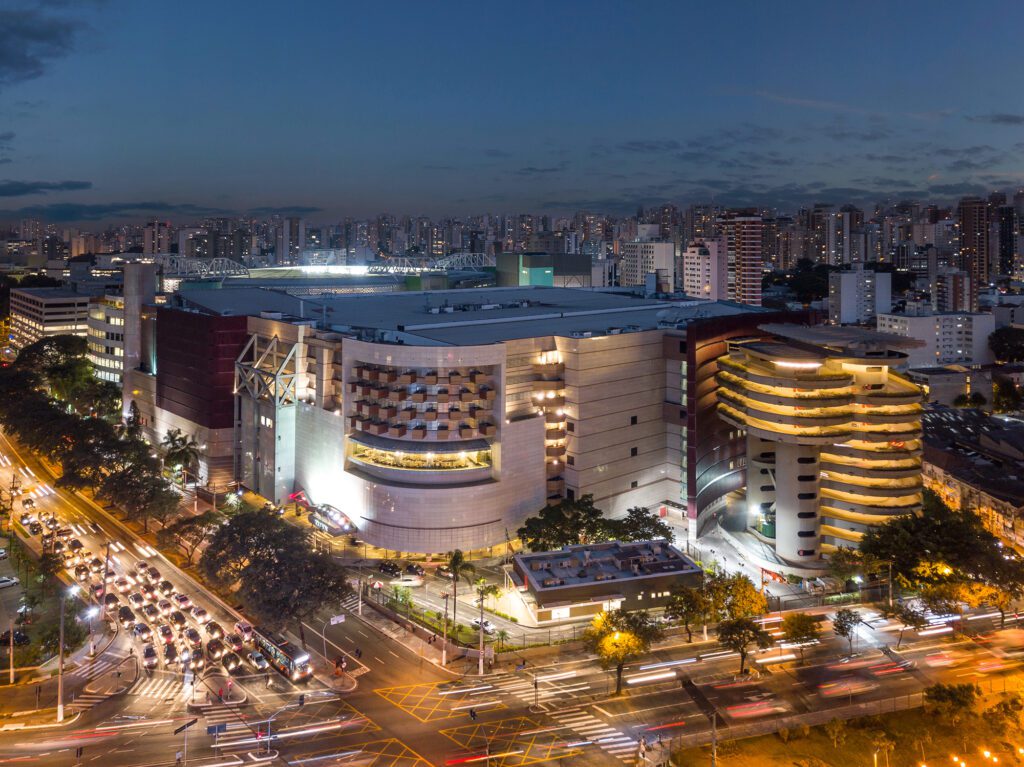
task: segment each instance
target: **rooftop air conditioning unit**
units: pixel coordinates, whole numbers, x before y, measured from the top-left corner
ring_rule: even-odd
[[[576,331],[571,331],[570,336],[574,338],[589,338],[593,336],[593,331],[588,331],[574,330]]]

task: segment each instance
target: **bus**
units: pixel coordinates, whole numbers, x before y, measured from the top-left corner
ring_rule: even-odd
[[[306,681],[312,676],[309,654],[295,645],[260,628],[254,628],[252,634],[253,641],[256,647],[264,656],[270,665],[293,682]]]

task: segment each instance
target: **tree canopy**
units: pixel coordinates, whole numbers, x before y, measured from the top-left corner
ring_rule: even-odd
[[[195,554],[201,544],[219,527],[223,520],[222,515],[215,510],[211,509],[197,515],[183,516],[170,525],[160,531],[157,538],[160,545],[166,548],[179,547],[185,556],[187,561],[191,566]]]
[[[996,330],[989,336],[988,345],[997,360],[1003,362],[1017,362],[1024,361],[1024,329],[1008,326]]]
[[[625,665],[649,652],[651,644],[664,636],[662,629],[650,616],[646,611],[628,612],[621,609],[613,612],[603,612],[596,616],[584,634],[584,645],[598,656],[599,661],[604,668],[614,668],[616,672],[616,695],[621,694],[622,676]]]
[[[613,540],[632,541],[659,539],[674,540],[674,535],[670,526],[646,508],[634,507],[628,510],[626,516],[620,519],[607,519],[594,504],[592,495],[586,494],[575,500],[562,499],[559,503],[544,507],[536,515],[525,520],[524,525],[517,530],[517,535],[530,551],[543,551],[556,550],[569,545],[596,543]]]
[[[724,647],[740,655],[740,667],[739,672],[742,676],[745,670],[746,661],[752,646],[761,649],[766,649],[771,645],[772,639],[769,633],[758,623],[748,617],[720,621],[717,630],[719,643]]]

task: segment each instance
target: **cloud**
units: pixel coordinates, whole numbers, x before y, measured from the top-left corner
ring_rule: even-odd
[[[321,212],[323,208],[311,206],[261,206],[263,207],[250,208],[247,212],[258,215],[306,215]]]
[[[119,202],[100,204],[54,203],[42,205],[34,205],[12,210],[0,210],[0,217],[32,217],[54,222],[90,221],[123,218],[133,218],[142,215],[178,215],[184,217],[198,217],[218,215],[232,215],[234,211],[219,208],[190,204],[175,204],[157,201],[144,201],[142,202]]]
[[[895,154],[878,154],[868,153],[863,155],[864,159],[876,162],[881,162],[889,164],[899,164],[912,162],[912,158],[907,156]]]
[[[0,180],[0,197],[12,197],[45,194],[51,191],[70,191],[92,189],[92,183],[87,181],[77,181],[69,180],[56,182]]]
[[[452,165],[434,164],[426,164],[421,166],[422,169],[430,171],[455,171],[460,169],[456,166]]]
[[[978,160],[972,160],[964,158],[956,160],[947,166],[947,170],[954,172],[969,172],[988,169],[996,166],[1000,164],[1000,160],[994,156],[987,158],[982,158]]]
[[[877,127],[861,129],[847,128],[835,126],[830,126],[822,130],[824,135],[836,141],[858,141],[867,142],[882,141],[891,138],[892,134],[887,128]]]
[[[794,97],[762,90],[758,90],[753,94],[758,97],[779,103],[807,108],[820,111],[868,115],[879,114],[875,111],[842,102]]]
[[[966,117],[967,121],[987,123],[997,125],[1014,125],[1012,126],[1024,125],[1024,115],[1008,113],[990,113],[990,114],[970,116]]]
[[[50,63],[69,54],[73,49],[78,26],[69,19],[32,9],[0,9],[0,87],[38,78],[45,73]]]
[[[516,175],[531,177],[549,175],[563,172],[568,167],[567,163],[563,162],[553,166],[544,166],[540,167],[534,166],[528,166],[515,171]]]
[[[680,149],[681,145],[679,141],[671,139],[646,139],[642,140],[633,140],[620,143],[616,147],[622,151],[647,154],[660,153],[674,151]]]
[[[7,157],[3,157],[1,158],[0,159],[0,165],[12,163],[13,161],[11,158]]]
[[[943,147],[933,148],[928,151],[937,156],[958,158],[963,157],[973,157],[982,153],[989,153],[998,151],[990,145],[976,145],[967,147]]]
[[[0,147],[8,146],[12,142],[16,135],[13,131],[5,131],[0,133]]]
[[[950,197],[960,197],[970,195],[978,195],[983,194],[989,191],[987,187],[981,184],[966,182],[960,182],[956,183],[942,184],[931,185],[928,189],[929,193]]]
[[[483,154],[488,157],[495,158],[508,158],[513,155],[509,152],[503,150],[495,148],[488,148],[483,151]]]

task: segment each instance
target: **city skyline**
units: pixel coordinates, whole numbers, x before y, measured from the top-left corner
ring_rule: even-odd
[[[618,215],[665,202],[794,208],[816,202],[867,204],[905,199],[951,203],[959,196],[1014,189],[1024,181],[1024,97],[998,89],[1020,68],[1012,38],[1023,11],[1010,3],[992,3],[992,12],[958,19],[956,40],[984,39],[976,49],[947,39],[952,5],[866,5],[859,25],[845,9],[791,4],[782,15],[753,4],[711,8],[663,4],[636,8],[618,4],[518,5],[508,10],[451,5],[444,12],[404,3],[380,11],[311,5],[288,17],[272,6],[178,4],[172,10],[115,3],[33,5],[13,1],[0,13],[0,221],[32,217],[56,223],[141,221],[155,217],[181,222],[216,215],[300,215],[322,222],[394,212],[432,216],[520,210],[557,215],[584,208]]]

